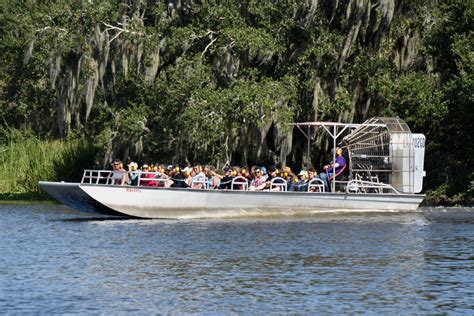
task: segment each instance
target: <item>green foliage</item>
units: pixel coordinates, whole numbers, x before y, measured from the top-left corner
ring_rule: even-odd
[[[386,73],[380,73],[369,79],[368,91],[378,98],[380,102],[385,102],[387,107],[383,114],[387,116],[399,116],[405,120],[413,130],[427,129],[427,125],[437,124],[447,114],[447,107],[445,103],[442,99],[442,92],[438,90],[438,84],[435,79],[431,75],[418,72],[412,72],[394,78]]]
[[[104,151],[113,143],[117,143],[124,147],[131,146],[141,138],[149,133],[147,125],[149,121],[150,111],[148,106],[150,97],[146,92],[149,88],[149,83],[139,80],[119,78],[114,88],[110,93],[113,96],[111,104],[103,103],[97,106],[91,114],[91,119],[87,125],[87,129],[91,135],[95,136],[97,140],[97,147]]]
[[[93,139],[101,157],[107,154],[123,155],[143,140],[144,152],[139,158],[175,162],[198,160],[205,162],[224,161],[243,148],[266,149],[264,130],[270,126],[313,118],[318,110],[318,117],[333,119],[349,118],[358,123],[372,116],[388,115],[403,117],[413,130],[427,134],[427,188],[436,196],[469,200],[472,195],[474,153],[471,148],[473,123],[474,7],[472,1],[458,0],[432,2],[419,0],[398,2],[390,22],[380,6],[360,6],[358,14],[351,2],[318,2],[290,0],[286,1],[188,1],[171,7],[167,1],[22,1],[0,0],[0,113],[0,127],[7,132],[0,135],[3,146],[20,143],[38,147],[41,141],[30,143],[30,139],[56,139],[62,130],[61,121],[70,114],[70,134],[66,135],[71,144],[84,138]],[[86,96],[93,96],[93,106],[86,121]],[[293,148],[302,148],[302,139],[293,137]],[[87,146],[66,156],[77,157],[82,150],[89,156]],[[343,45],[351,43],[347,56],[341,57]],[[298,165],[299,155],[292,155],[288,163]],[[41,171],[44,178],[54,178],[57,174]],[[87,90],[96,78],[95,95]],[[446,157],[446,164],[438,164],[438,157]],[[23,138],[13,133],[28,131]],[[41,164],[24,162],[41,169]],[[41,149],[33,149],[37,155],[42,156]],[[291,130],[283,128],[280,132],[290,134]],[[467,170],[459,175],[452,170]],[[36,176],[24,181],[31,184]],[[60,111],[70,111],[61,118]]]
[[[95,147],[89,142],[82,140],[64,142],[39,140],[33,136],[26,137],[29,133],[20,132],[20,137],[18,131],[10,131],[9,137],[9,142],[0,146],[0,194],[9,193],[29,193],[33,192],[37,193],[41,192],[38,186],[38,181],[80,181],[83,169],[94,167],[97,152]]]
[[[293,122],[296,91],[294,78],[285,78],[279,82],[268,79],[257,82],[250,79],[237,79],[231,87],[224,89],[215,89],[209,88],[200,90],[193,94],[180,118],[180,122],[186,122],[187,137],[190,144],[196,150],[199,157],[204,157],[207,151],[216,153],[212,159],[223,158],[226,149],[231,147],[229,135],[237,136],[241,127],[253,126],[259,128],[275,119],[282,124]]]
[[[439,164],[437,158],[434,162],[428,161],[428,167],[438,176],[430,180],[429,185],[433,187],[445,185],[448,196],[457,197],[465,203],[473,204],[472,178],[474,180],[474,148],[469,145],[473,143],[474,115],[472,110],[474,102],[474,28],[474,5],[473,1],[452,0],[441,3],[435,13],[436,23],[426,39],[427,49],[432,55],[436,61],[436,67],[440,72],[442,81],[441,90],[443,100],[448,110],[443,117],[436,132],[432,137],[432,141],[439,144],[433,151],[428,153],[436,157],[444,157],[445,164]]]

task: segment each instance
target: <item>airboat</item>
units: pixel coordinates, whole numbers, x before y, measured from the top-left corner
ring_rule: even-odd
[[[268,191],[250,191],[246,178],[234,177],[230,190],[213,190],[205,178],[194,180],[201,184],[199,189],[166,188],[165,186],[152,187],[144,185],[146,181],[167,181],[165,176],[157,172],[146,172],[141,174],[152,174],[152,177],[138,177],[138,185],[114,185],[112,170],[85,170],[80,183],[48,182],[40,181],[39,186],[57,200],[74,209],[85,212],[146,218],[174,218],[205,217],[220,214],[240,215],[251,211],[287,214],[291,212],[315,213],[342,210],[347,212],[356,211],[415,211],[425,197],[421,193],[425,174],[424,167],[425,136],[421,134],[413,134],[403,119],[378,117],[370,119],[361,124],[349,124],[334,122],[309,122],[292,124],[306,136],[308,161],[310,157],[310,143],[313,136],[319,129],[328,134],[332,139],[333,162],[336,157],[336,146],[342,146],[347,154],[348,163],[343,174],[336,174],[328,186],[319,179],[315,178],[307,183],[305,192],[295,192],[287,190],[289,186],[284,178],[273,179]]]

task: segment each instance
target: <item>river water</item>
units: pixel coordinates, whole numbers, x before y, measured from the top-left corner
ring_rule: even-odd
[[[276,217],[253,214],[232,218],[172,220],[147,220],[103,218],[75,212],[62,205],[4,205],[0,206],[0,311],[7,314],[26,313],[102,313],[136,313],[261,314],[265,313],[280,314],[341,313],[402,314],[474,314],[474,209],[448,208],[423,208],[415,213],[364,213],[350,214],[342,212],[307,216],[291,214]]]

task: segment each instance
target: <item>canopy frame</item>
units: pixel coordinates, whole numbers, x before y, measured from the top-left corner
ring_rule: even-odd
[[[359,128],[364,126],[369,127],[386,127],[386,124],[370,123],[365,123],[360,124],[350,123],[328,122],[304,122],[300,123],[293,123],[290,125],[296,126],[302,133],[306,137],[307,141],[307,158],[308,164],[310,161],[310,141],[312,137],[311,132],[311,127],[315,126],[319,129],[322,128],[331,136],[333,144],[333,154],[332,161],[335,162],[336,158],[336,153],[337,141],[340,136],[348,129],[354,128]],[[335,181],[331,181],[331,186],[332,192],[335,192]],[[304,131],[303,127],[307,127],[307,132]],[[332,127],[333,132],[330,131]],[[340,128],[338,132],[338,127]]]

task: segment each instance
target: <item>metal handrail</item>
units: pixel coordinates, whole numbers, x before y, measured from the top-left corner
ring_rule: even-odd
[[[233,178],[231,184],[231,190],[248,190],[249,188],[248,180],[245,177],[241,176],[237,176]],[[239,186],[237,185],[241,185],[244,187],[241,189],[234,189],[234,185]]]
[[[146,172],[140,171],[139,174],[137,186],[146,186],[146,184],[140,184],[143,182],[145,183],[153,181],[164,184],[160,187],[166,187],[166,186],[168,182],[169,178],[166,174],[158,172]],[[146,177],[142,177],[142,175],[149,175],[147,174],[151,174],[155,176],[156,177],[150,178]]]
[[[143,185],[148,182],[155,181],[159,183],[163,183],[163,186],[166,186],[169,179],[167,175],[163,173],[157,172],[131,171],[123,171],[101,170],[93,170],[85,169],[81,180],[81,184],[100,184],[113,185],[113,176],[114,172],[118,172],[128,176],[134,174],[138,174],[137,186]],[[143,175],[151,174],[155,176],[152,178],[144,178]],[[105,180],[105,184],[104,182],[100,180]]]
[[[270,191],[287,191],[287,182],[284,178],[280,177],[276,177],[272,179],[270,183]],[[274,182],[278,180],[280,182],[276,183]],[[275,190],[278,188],[279,188],[279,190]]]
[[[106,183],[104,184],[111,184],[109,183],[112,179],[113,171],[109,170],[91,170],[88,169],[84,170],[83,176],[81,180],[81,184],[87,183],[92,184],[99,184],[101,179],[105,179]],[[88,180],[87,182],[85,181]]]
[[[316,192],[312,190],[312,189],[316,189],[318,190],[317,192],[325,192],[325,186],[324,181],[318,178],[314,178],[308,182],[308,192]]]
[[[201,177],[198,179],[194,179],[194,177],[191,184],[191,188],[194,188],[194,185],[197,184],[203,184],[202,190],[203,189],[209,190],[209,181],[208,177]]]
[[[363,190],[365,194],[366,192],[367,194],[367,189],[373,189],[379,194],[383,194],[385,189],[386,190],[390,190],[394,192],[396,194],[401,194],[401,192],[394,188],[392,185],[378,182],[367,181],[363,180],[352,180],[347,182],[346,191],[346,193],[357,193]]]

